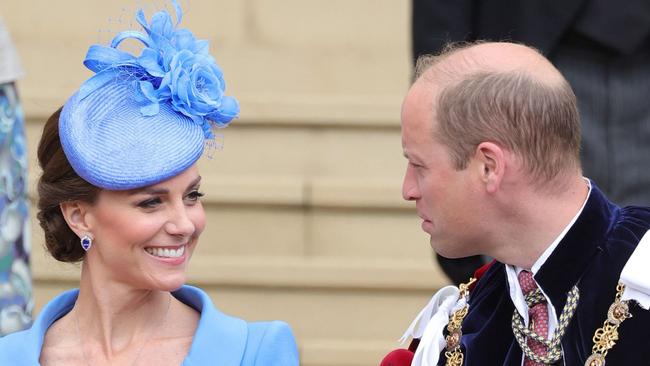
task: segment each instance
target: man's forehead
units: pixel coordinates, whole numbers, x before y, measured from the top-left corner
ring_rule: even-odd
[[[430,137],[432,130],[434,109],[433,104],[433,93],[426,84],[418,85],[414,84],[407,94],[402,107],[402,115],[401,117],[403,145],[409,142],[409,140],[416,141],[426,137]]]
[[[403,104],[403,109],[416,109],[414,110],[424,109],[430,111],[432,110],[435,99],[439,93],[440,85],[427,78],[422,77],[415,81],[408,91]]]
[[[425,116],[427,111],[431,109],[431,103],[427,97],[426,97],[428,93],[418,84],[414,84],[409,90],[402,103],[401,115],[402,133],[404,135],[408,131],[419,125],[419,121]]]

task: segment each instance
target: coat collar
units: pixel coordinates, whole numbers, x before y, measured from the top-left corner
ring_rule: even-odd
[[[201,314],[197,329],[189,351],[182,365],[187,366],[203,366],[214,365],[215,361],[214,356],[219,355],[219,365],[228,366],[239,366],[245,352],[248,333],[247,323],[243,320],[226,315],[215,308],[210,298],[204,291],[192,286],[183,286],[182,288],[172,293],[174,297],[195,309]],[[45,335],[51,325],[70,311],[73,307],[78,296],[79,290],[75,289],[60,294],[45,306],[31,328],[27,331],[25,356],[31,359],[29,364],[40,365],[39,359]]]
[[[620,209],[607,200],[603,194],[592,182],[592,190],[582,213],[535,276],[535,280],[549,297],[558,315],[561,313],[566,302],[568,293],[573,286],[578,284],[596,254],[603,251],[607,232],[611,229],[612,217],[618,215]]]
[[[79,289],[73,289],[65,292],[57,296],[44,307],[39,315],[34,322],[31,328],[25,331],[25,347],[27,351],[24,356],[30,360],[29,365],[40,365],[39,361],[45,335],[51,325],[70,311],[73,307],[78,295]]]
[[[215,364],[215,356],[218,356],[218,365],[231,366],[240,366],[246,348],[248,332],[247,323],[243,320],[226,315],[214,307],[210,298],[204,291],[192,286],[184,286],[173,293],[175,297],[201,313],[200,320],[189,352],[182,365],[187,366],[206,366]]]

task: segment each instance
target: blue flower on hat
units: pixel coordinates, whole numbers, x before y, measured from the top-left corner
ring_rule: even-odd
[[[183,13],[176,0],[171,0],[176,12],[177,19],[174,23],[171,16],[166,10],[156,12],[149,23],[141,9],[136,14],[136,20],[146,32],[126,31],[118,33],[113,39],[110,46],[93,45],[89,48],[84,64],[97,74],[83,84],[79,91],[82,98],[115,78],[132,78],[136,100],[142,105],[140,111],[143,116],[152,116],[158,114],[161,103],[169,103],[174,110],[190,118],[202,128],[206,138],[213,138],[211,126],[224,127],[239,114],[239,105],[236,99],[224,95],[225,83],[222,72],[209,52],[209,43],[205,40],[197,40],[190,30],[177,28],[181,21]],[[118,49],[119,44],[124,40],[130,38],[139,40],[145,46],[137,57]]]

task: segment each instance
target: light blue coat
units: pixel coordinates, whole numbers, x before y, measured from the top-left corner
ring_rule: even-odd
[[[184,286],[172,294],[178,299],[201,313],[199,323],[187,356],[181,366],[290,366],[299,365],[297,347],[290,327],[282,321],[260,322],[249,322],[226,315],[215,308],[207,294],[200,289],[190,286]],[[39,359],[46,331],[53,323],[71,310],[78,296],[78,289],[62,293],[46,305],[30,329],[5,336],[0,339],[0,365],[23,366],[31,366],[40,365]]]

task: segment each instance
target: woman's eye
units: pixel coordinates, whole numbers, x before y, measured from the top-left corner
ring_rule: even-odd
[[[195,202],[199,200],[200,198],[204,196],[204,194],[198,191],[193,191],[187,194],[189,195],[186,196],[188,200]]]
[[[138,207],[143,208],[153,208],[162,203],[161,199],[156,197],[157,198],[153,198],[145,200],[137,204]]]

